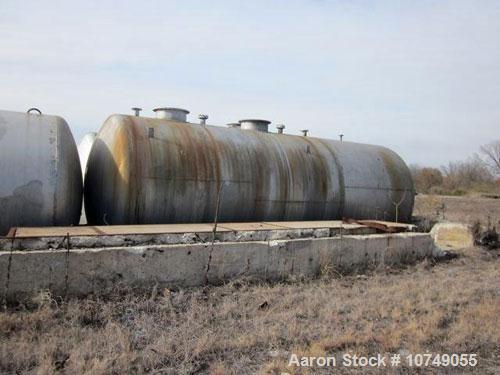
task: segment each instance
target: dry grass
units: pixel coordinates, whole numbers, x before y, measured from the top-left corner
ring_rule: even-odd
[[[59,368],[67,373],[110,373],[164,371],[187,373],[201,372],[224,373],[250,373],[258,371],[287,370],[288,353],[307,354],[337,353],[351,350],[365,354],[381,352],[478,352],[483,370],[500,370],[499,349],[500,337],[500,271],[498,255],[474,248],[469,254],[451,263],[432,266],[426,262],[403,270],[388,270],[364,277],[326,278],[303,283],[283,283],[271,285],[259,285],[237,282],[220,287],[173,292],[167,290],[147,296],[130,293],[103,298],[95,296],[80,301],[73,300],[58,306],[45,297],[38,301],[39,306],[29,309],[18,308],[0,315],[1,352],[0,357],[0,372],[35,371],[39,373],[51,373]]]
[[[500,371],[500,266],[499,253],[475,248],[449,263],[432,264],[426,261],[407,268],[381,270],[369,275],[342,277],[326,277],[306,282],[292,281],[273,284],[256,284],[239,280],[223,286],[176,291],[154,289],[146,293],[120,291],[110,296],[90,296],[86,299],[54,302],[48,294],[37,295],[32,305],[11,307],[9,311],[0,313],[0,373],[28,372],[47,374],[56,372],[97,374],[122,373],[200,373],[223,374],[294,372],[287,365],[290,353],[320,355],[353,351],[363,354],[390,352],[479,353],[479,372],[495,374]]]

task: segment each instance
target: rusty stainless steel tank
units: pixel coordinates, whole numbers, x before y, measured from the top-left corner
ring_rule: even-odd
[[[0,111],[0,235],[5,235],[11,227],[22,226],[49,226],[78,224],[82,199],[82,177],[76,144],[65,120],[57,116],[43,115],[39,112],[24,113],[7,111]]]
[[[93,146],[88,162],[85,184],[85,201],[88,220],[91,224],[127,224],[212,222],[214,218],[220,188],[219,221],[268,221],[323,220],[343,218],[397,220],[410,221],[414,199],[414,189],[409,170],[401,158],[391,150],[378,146],[267,132],[267,122],[262,120],[241,120],[241,129],[194,124],[180,121],[112,114],[104,123]]]

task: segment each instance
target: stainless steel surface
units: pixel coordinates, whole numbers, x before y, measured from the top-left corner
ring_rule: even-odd
[[[155,112],[158,119],[175,120],[173,121],[186,122],[187,120],[187,114],[189,114],[189,111],[185,110],[186,109],[167,107],[162,107],[164,108],[156,108],[152,110]]]
[[[82,173],[82,177],[84,178],[86,170],[88,159],[94,142],[98,134],[94,132],[88,132],[82,139],[78,145],[78,152]],[[82,205],[81,215],[79,223],[83,225],[87,223],[85,212],[84,205]]]
[[[92,132],[88,132],[82,139],[78,145],[78,153],[83,177],[85,176],[86,168],[91,149],[94,143],[98,133]]]
[[[80,215],[82,195],[82,174],[76,145],[67,123],[60,117],[32,113],[28,114],[8,111],[0,111],[0,235],[5,235],[12,226],[50,226],[78,224]]]
[[[242,130],[250,130],[262,132],[268,133],[268,127],[270,123],[271,122],[266,120],[252,119],[244,119],[246,120],[241,120],[239,121],[240,127]]]
[[[408,168],[398,155],[385,147],[307,137],[248,131],[236,131],[226,128],[123,115],[113,115],[107,119],[100,131],[89,158],[85,186],[85,201],[89,224],[131,224],[213,222],[219,187],[222,183],[219,221],[331,220],[346,217],[358,219],[396,220],[396,206],[399,221],[409,221],[414,199],[413,183]],[[147,128],[155,128],[155,139],[147,138]]]

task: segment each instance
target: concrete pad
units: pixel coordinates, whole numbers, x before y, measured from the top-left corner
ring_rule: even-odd
[[[474,246],[474,240],[471,229],[467,225],[460,223],[448,222],[436,223],[430,233],[437,247],[438,247],[444,250],[458,250],[468,248]]]
[[[147,246],[151,245],[205,243],[213,241],[213,232],[210,228],[211,224],[178,225],[174,224],[162,226],[131,226],[131,228],[119,226],[105,227],[109,233],[97,235],[85,235],[85,231],[95,227],[82,228],[82,227],[75,228],[75,232],[82,235],[69,236],[69,244],[67,236],[56,236],[61,228],[37,228],[43,230],[44,236],[38,237],[22,236],[12,239],[0,238],[0,251],[19,250],[29,251],[51,249],[86,248]],[[343,235],[362,234],[372,234],[377,231],[372,228],[357,225],[339,228],[333,228],[329,226],[320,228],[300,228],[296,229],[276,228],[269,224],[263,223],[238,223],[233,226],[229,224],[232,229],[218,227],[215,236],[215,242],[238,242],[282,240],[304,238],[316,238],[340,236],[341,231]],[[176,233],[178,230],[186,229],[201,230],[197,232],[187,232]],[[135,231],[152,232],[141,234],[134,233],[124,234],[118,233],[131,232]],[[173,232],[171,233],[153,233],[157,231]],[[45,236],[48,232],[55,235],[50,237]],[[256,230],[244,230],[245,227]]]
[[[66,237],[69,233],[70,237],[87,236],[114,235],[169,234],[188,233],[208,233],[213,231],[214,223],[194,223],[192,224],[156,224],[134,225],[87,226],[59,227],[22,227],[16,228],[15,238],[22,238],[45,237]],[[309,229],[330,228],[334,229],[341,228],[348,230],[360,228],[365,228],[365,226],[358,224],[347,224],[337,220],[331,221],[299,221],[277,222],[250,222],[228,223],[218,223],[217,232],[240,231],[274,230],[283,229]]]
[[[216,229],[221,228],[226,230],[237,231],[249,231],[268,230],[272,230],[281,229],[283,228],[278,226],[267,223],[261,222],[256,222],[254,223],[219,223]]]
[[[190,232],[212,232],[214,225],[207,223],[198,223],[194,224],[158,224],[136,225],[91,226],[61,227],[21,227],[16,229],[16,238],[41,237],[63,237],[69,234],[71,237],[78,236],[113,235],[155,234],[181,233]],[[217,231],[228,231],[231,229],[218,228]]]
[[[295,239],[272,241],[232,242],[161,245],[69,250],[8,251],[0,252],[0,295],[6,294],[10,299],[19,300],[31,296],[41,290],[50,290],[53,295],[85,295],[109,290],[119,285],[148,287],[155,285],[162,287],[187,287],[204,285],[207,278],[209,283],[217,283],[243,276],[268,280],[284,279],[290,276],[316,277],[326,268],[333,268],[341,272],[355,272],[380,265],[388,265],[413,261],[432,254],[432,239],[429,233],[376,234],[374,235]]]
[[[310,228],[308,229],[321,228],[341,228],[339,227],[352,228],[363,227],[362,225],[356,224],[346,224],[339,220],[333,220],[329,221],[292,221],[270,222],[266,222],[267,224],[271,224],[279,227],[291,229],[305,229]]]

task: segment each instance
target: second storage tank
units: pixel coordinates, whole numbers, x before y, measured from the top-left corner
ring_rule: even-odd
[[[11,227],[24,226],[50,226],[78,224],[82,199],[82,177],[76,144],[66,121],[58,116],[43,115],[36,109],[30,113],[24,113],[8,111],[0,111],[0,236],[7,234]]]
[[[214,218],[219,194],[219,221],[278,221],[339,219],[343,217],[410,221],[414,199],[414,190],[410,172],[401,158],[391,150],[378,146],[266,132],[268,122],[243,120],[241,129],[192,124],[179,120],[158,119],[124,115],[112,115],[104,123],[93,146],[88,162],[85,183],[85,200],[87,219],[90,224],[129,224],[211,222]]]

